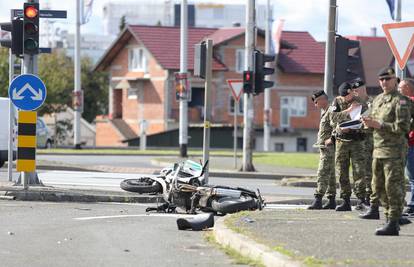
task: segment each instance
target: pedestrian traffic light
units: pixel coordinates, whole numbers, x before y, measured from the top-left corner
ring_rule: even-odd
[[[253,71],[244,71],[243,74],[243,92],[246,93],[253,93]]]
[[[273,87],[274,83],[274,82],[265,79],[267,75],[273,74],[275,70],[274,69],[274,68],[267,67],[265,66],[267,62],[273,62],[275,59],[275,55],[265,54],[255,49],[254,54],[255,67],[254,76],[254,86],[253,95],[257,95],[263,92],[265,88]]]
[[[24,54],[35,55],[39,53],[39,3],[24,3],[23,16],[23,44]]]
[[[338,35],[335,39],[335,56],[334,89],[334,95],[338,95],[338,88],[343,82],[347,81],[352,80],[358,77],[364,79],[364,74],[362,65],[362,61],[360,45],[359,41],[351,40]]]
[[[10,48],[12,50],[12,54],[17,55],[17,56],[22,54],[22,46],[23,30],[22,26],[23,24],[22,20],[18,18],[14,18],[11,22],[1,23],[0,24],[0,29],[3,31],[7,31],[11,33],[11,38],[9,39],[0,39],[0,44],[1,46]]]

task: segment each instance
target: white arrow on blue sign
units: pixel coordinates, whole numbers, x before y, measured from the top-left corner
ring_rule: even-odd
[[[28,111],[37,109],[43,104],[46,98],[47,91],[45,86],[42,80],[36,76],[31,74],[24,74],[16,77],[11,83],[9,87],[9,97],[14,105],[19,109]]]

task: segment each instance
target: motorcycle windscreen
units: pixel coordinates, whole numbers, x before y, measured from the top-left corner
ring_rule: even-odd
[[[190,160],[186,160],[184,163],[183,169],[182,171],[186,173],[190,174],[193,176],[197,176],[201,175],[202,169],[202,165],[194,161]]]

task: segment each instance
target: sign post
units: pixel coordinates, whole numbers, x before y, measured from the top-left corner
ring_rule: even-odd
[[[18,76],[10,83],[9,90],[9,98],[16,108],[20,109],[18,117],[17,155],[17,163],[16,170],[22,172],[22,181],[24,189],[28,189],[28,176],[31,173],[35,173],[36,167],[36,130],[37,114],[35,110],[39,108],[45,101],[47,93],[46,88],[42,80],[32,74],[25,74]]]
[[[228,85],[231,89],[234,100],[234,168],[237,169],[237,113],[239,109],[239,103],[243,90],[243,80],[240,80],[236,79],[234,80],[227,80]]]
[[[414,21],[409,22],[404,22],[384,24],[382,26],[387,40],[393,54],[397,62],[400,69],[403,70],[405,67],[409,57],[413,49],[414,45]]]

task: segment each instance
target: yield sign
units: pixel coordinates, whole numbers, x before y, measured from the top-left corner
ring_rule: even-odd
[[[243,91],[243,80],[236,79],[230,80],[232,79],[228,80],[227,81],[227,82],[232,91],[232,93],[236,101],[239,102],[241,94]]]
[[[404,69],[405,66],[414,46],[414,21],[410,21],[412,22],[407,22],[384,24],[382,26],[386,36],[386,38],[394,56],[398,63],[400,69]]]

